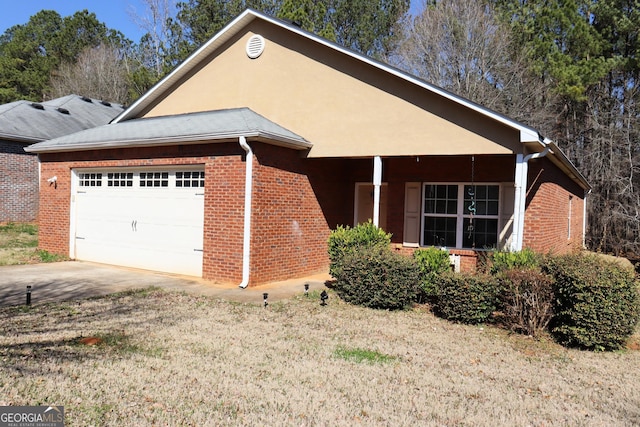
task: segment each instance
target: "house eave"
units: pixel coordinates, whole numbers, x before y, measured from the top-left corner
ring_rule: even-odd
[[[43,141],[42,138],[31,137],[22,135],[18,135],[7,133],[0,133],[0,140],[4,140],[21,143],[26,144],[31,144]]]
[[[37,153],[56,153],[82,151],[127,148],[159,147],[166,146],[217,143],[236,141],[241,137],[245,137],[249,140],[259,141],[300,151],[307,150],[313,147],[311,143],[292,139],[285,136],[259,131],[251,132],[217,133],[157,138],[134,139],[91,142],[85,142],[78,144],[68,144],[57,146],[36,148],[26,147],[25,151]]]

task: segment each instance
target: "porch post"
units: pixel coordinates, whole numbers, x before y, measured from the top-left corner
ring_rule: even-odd
[[[373,180],[374,192],[373,215],[373,223],[377,228],[379,225],[380,201],[380,191],[382,180],[382,161],[380,156],[375,156],[373,164]]]
[[[514,181],[515,189],[512,232],[511,240],[509,249],[512,251],[520,251],[522,248],[523,233],[524,213],[524,202],[526,199],[526,179],[528,171],[527,164],[524,160],[524,154],[517,154],[516,158],[515,173],[515,177]]]
[[[522,154],[517,154],[516,158],[515,179],[515,189],[514,214],[513,233],[511,247],[511,251],[520,251],[523,249],[524,233],[524,224],[528,179],[528,164],[529,160],[545,157],[550,151],[549,141],[545,139],[542,143],[545,147],[543,151],[529,154],[525,156]]]

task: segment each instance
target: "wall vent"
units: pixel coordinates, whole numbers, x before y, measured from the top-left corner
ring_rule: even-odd
[[[252,59],[258,58],[263,52],[265,47],[265,42],[264,38],[260,35],[254,35],[247,41],[246,48],[246,52],[248,57]]]

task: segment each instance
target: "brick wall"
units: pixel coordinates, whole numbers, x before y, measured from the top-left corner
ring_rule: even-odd
[[[383,181],[388,182],[389,188],[387,220],[387,231],[392,233],[392,243],[401,244],[403,240],[404,224],[404,214],[405,182],[471,182],[471,160],[470,156],[431,157],[421,156],[419,157],[410,157],[383,159]],[[508,155],[498,156],[475,156],[474,177],[475,182],[513,182],[515,171],[515,157]]]
[[[344,160],[302,160],[299,152],[256,142],[251,142],[254,154],[251,255],[250,285],[301,276],[328,270],[327,241],[330,230],[338,224],[351,224],[353,216],[353,181]],[[205,166],[205,205],[203,277],[216,281],[238,283],[242,278],[242,247],[244,223],[245,153],[237,143],[168,147],[125,149],[118,149],[42,155],[42,174],[40,247],[54,253],[69,254],[69,223],[71,168],[131,167],[200,164]],[[57,186],[49,186],[46,179],[54,175],[58,176]]]
[[[372,159],[302,159],[301,152],[252,141],[254,155],[250,286],[328,270],[327,241],[330,230],[341,224],[353,225],[355,182],[371,182]],[[40,202],[40,248],[56,253],[69,254],[69,233],[70,181],[72,168],[131,167],[202,164],[206,172],[203,274],[205,278],[218,281],[239,283],[242,277],[242,253],[244,202],[245,153],[236,142],[167,147],[105,150],[63,154],[43,154]],[[579,188],[551,163],[543,159],[530,165],[530,181],[533,185],[528,198],[525,244],[537,250],[567,251],[582,240],[582,194]],[[403,252],[411,253],[411,248],[401,248],[403,227],[404,185],[405,181],[470,181],[469,158],[422,158],[384,159],[383,180],[389,184],[388,229],[393,235],[394,246]],[[476,182],[504,182],[513,180],[514,161],[512,156],[476,157]],[[475,251],[454,251],[460,255],[462,269],[467,271],[476,268]],[[568,211],[559,211],[558,206],[567,205],[572,194],[572,239],[557,239],[568,230]],[[58,175],[57,185],[49,185],[45,179]]]
[[[529,186],[526,203],[523,246],[539,252],[565,253],[577,250],[582,248],[583,234],[584,190],[563,173],[547,158],[530,161],[528,182]],[[571,218],[568,217],[571,210]]]
[[[0,222],[29,222],[36,221],[38,209],[38,165],[37,156],[24,152],[24,144],[7,141],[0,141],[0,171],[3,175],[0,181]]]
[[[315,196],[307,168],[298,152],[283,148],[264,144],[254,144],[253,148],[256,158],[254,165],[252,233],[251,246],[251,283],[260,283],[302,276],[328,270],[327,242],[330,230],[322,208]]]

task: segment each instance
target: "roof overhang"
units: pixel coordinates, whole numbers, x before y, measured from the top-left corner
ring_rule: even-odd
[[[155,147],[160,146],[202,144],[206,143],[234,141],[244,137],[251,141],[258,141],[297,150],[307,150],[313,146],[310,142],[247,108],[235,109],[131,120],[121,123],[113,123],[29,146],[24,150],[36,153],[50,153],[140,147]]]
[[[586,191],[590,191],[592,187],[576,167],[553,141],[545,138],[541,138],[538,141],[525,144],[528,150],[532,152],[542,152],[547,146],[550,150],[550,153],[546,156],[551,161],[559,168],[570,178]]]

